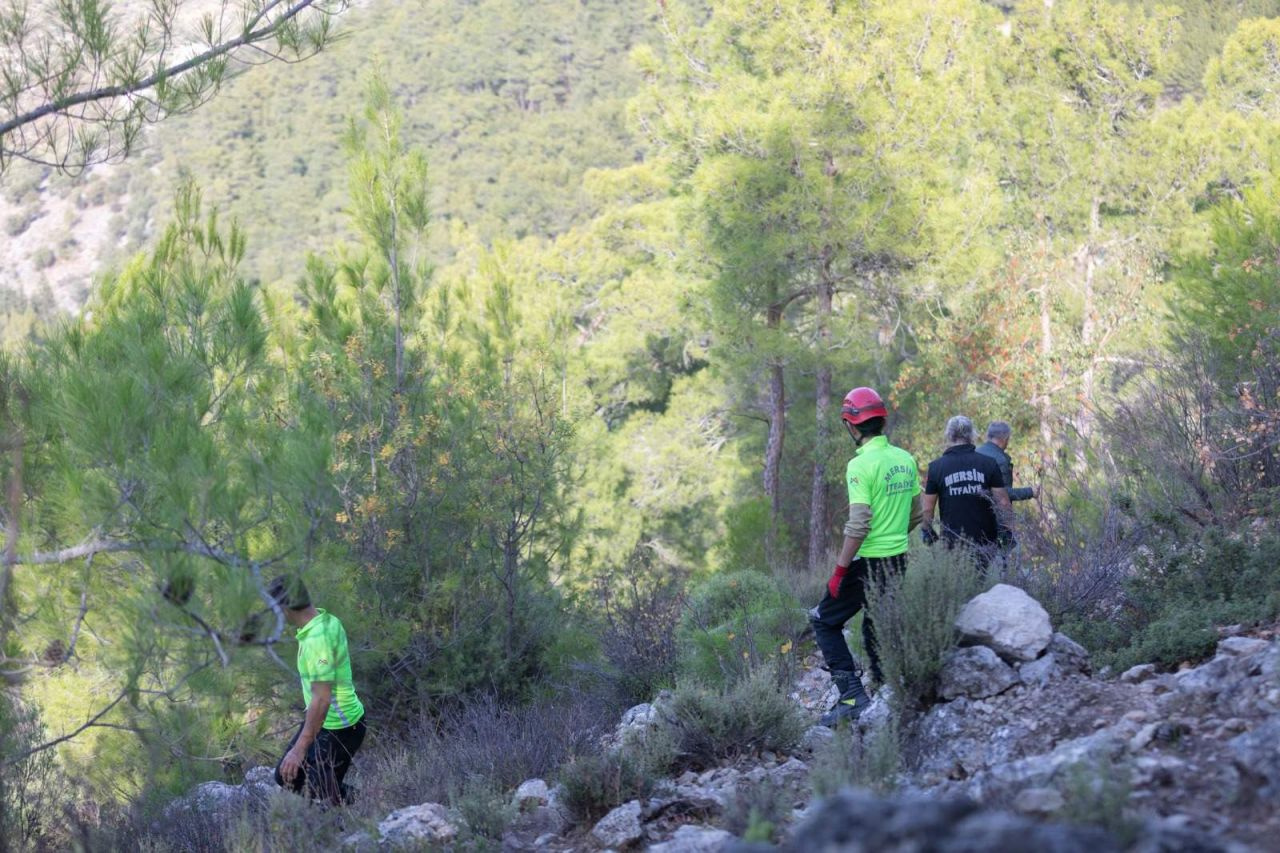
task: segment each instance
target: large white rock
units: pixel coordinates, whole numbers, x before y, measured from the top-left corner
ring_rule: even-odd
[[[596,824],[591,833],[594,839],[606,848],[624,848],[640,840],[643,834],[641,822],[642,806],[638,800],[633,800],[612,810]]]
[[[449,817],[448,810],[443,806],[433,802],[399,809],[391,813],[377,825],[381,841],[388,845],[415,844],[445,844],[453,841],[458,833],[458,828]]]
[[[964,644],[986,646],[1008,661],[1032,661],[1042,653],[1053,638],[1053,631],[1048,614],[1042,606],[1021,589],[1005,584],[998,584],[990,590],[976,597],[966,604],[955,623]]]
[[[513,804],[519,812],[547,805],[550,800],[550,791],[546,782],[541,779],[529,779],[522,783],[516,790],[513,796]]]
[[[726,830],[710,827],[687,824],[680,827],[668,841],[652,845],[647,848],[648,853],[718,853],[726,847],[734,837]]]

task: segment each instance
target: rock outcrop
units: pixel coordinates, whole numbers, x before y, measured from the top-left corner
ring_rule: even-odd
[[[940,678],[939,694],[943,699],[950,700],[963,696],[973,699],[983,699],[1003,692],[1021,680],[1019,673],[1007,664],[992,650],[984,646],[958,648],[947,655]]]
[[[426,803],[399,809],[391,813],[377,825],[380,846],[416,848],[426,846],[444,845],[453,841],[458,836],[458,827],[445,806],[435,803]]]
[[[1042,606],[1020,588],[1004,584],[998,584],[990,590],[976,597],[965,606],[957,618],[956,625],[963,645],[979,645],[989,647],[1008,662],[1034,661],[1049,645],[1053,638],[1053,632],[1049,616]]]

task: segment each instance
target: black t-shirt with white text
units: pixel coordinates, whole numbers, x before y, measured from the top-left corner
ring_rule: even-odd
[[[929,464],[924,492],[928,495],[937,495],[944,539],[948,541],[964,538],[980,545],[993,544],[998,541],[998,529],[991,489],[1006,487],[999,465],[994,459],[976,452],[973,444],[962,444],[948,448],[943,455]]]

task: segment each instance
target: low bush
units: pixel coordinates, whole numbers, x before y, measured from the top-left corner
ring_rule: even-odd
[[[844,787],[853,786],[871,789],[879,793],[887,793],[897,787],[898,776],[902,768],[901,731],[897,719],[891,717],[885,724],[862,736],[855,726],[841,726],[827,749],[816,756],[811,769],[810,784],[815,795],[819,797],[829,796]]]
[[[575,817],[583,821],[596,820],[618,805],[649,794],[657,780],[670,766],[673,754],[665,733],[658,731],[646,738],[630,742],[628,748],[584,755],[574,758],[561,768],[558,777],[564,789],[564,803]]]
[[[649,549],[637,548],[624,569],[596,581],[595,598],[601,624],[600,649],[611,668],[619,700],[626,706],[648,701],[661,689],[674,685],[678,660],[676,632],[684,605],[687,576],[684,572],[655,560]]]
[[[780,840],[781,831],[791,814],[794,803],[794,794],[787,788],[767,781],[757,785],[741,785],[735,788],[727,800],[720,823],[721,827],[746,843],[774,844]]]
[[[1192,544],[1178,543],[1148,549],[1126,584],[1119,604],[1069,622],[1063,627],[1091,648],[1098,662],[1118,669],[1149,661],[1167,666],[1212,654],[1218,638],[1217,625],[1266,622],[1280,617],[1280,535],[1271,532],[1258,536],[1210,530]]]
[[[964,551],[935,546],[916,548],[910,553],[906,572],[875,579],[868,583],[868,610],[874,622],[876,641],[886,684],[892,688],[893,701],[899,714],[921,706],[933,697],[944,653],[956,644],[955,621],[964,604],[990,586],[985,575],[975,570]]]
[[[414,736],[401,736],[394,748],[357,757],[354,782],[360,789],[361,802],[373,801],[391,808],[430,801],[443,803],[469,791],[474,794],[481,780],[491,788],[508,791],[530,778],[549,776],[571,756],[592,749],[618,714],[618,709],[596,694],[569,691],[534,704],[510,707],[490,697],[474,697],[462,706],[446,711],[439,720],[425,720]]]
[[[20,849],[48,845],[55,847],[67,842],[65,821],[61,811],[76,798],[73,786],[57,763],[53,750],[34,751],[50,738],[35,709],[6,692],[0,692],[0,787],[0,839],[6,839]]]
[[[477,774],[465,780],[459,788],[450,794],[449,804],[463,819],[468,833],[477,840],[499,841],[508,826],[516,815],[516,810],[508,791],[494,780]]]
[[[690,681],[708,685],[729,685],[762,667],[769,666],[784,674],[790,667],[792,646],[808,624],[805,610],[774,577],[752,571],[740,571],[713,575],[694,588],[687,601],[677,632],[682,675]]]
[[[703,767],[728,759],[764,750],[785,751],[797,745],[807,726],[807,722],[781,686],[774,670],[761,667],[729,687],[681,686],[673,695],[669,722],[681,764]]]
[[[1108,758],[1096,761],[1082,761],[1065,767],[1059,772],[1058,787],[1064,799],[1063,818],[1070,822],[1101,827],[1112,833],[1126,846],[1134,841],[1140,826],[1126,810],[1132,790],[1132,782],[1129,769]]]

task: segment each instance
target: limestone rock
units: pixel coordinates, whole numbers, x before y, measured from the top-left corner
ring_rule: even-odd
[[[513,804],[520,812],[547,805],[550,798],[550,792],[547,783],[541,779],[529,779],[522,783],[516,790],[513,796]]]
[[[1063,671],[1059,664],[1056,656],[1051,651],[1035,660],[1023,663],[1018,667],[1017,675],[1021,682],[1030,686],[1043,687],[1050,682],[1063,676]]]
[[[725,830],[711,827],[687,824],[680,827],[668,841],[652,845],[647,848],[648,853],[719,853],[733,840],[733,836]]]
[[[424,803],[419,805],[402,808],[392,812],[378,824],[378,831],[381,842],[387,845],[415,846],[450,843],[457,837],[458,829],[444,806],[436,803]]]
[[[959,853],[963,851],[998,850],[1013,853],[1075,853],[1081,849],[1096,853],[1111,853],[1120,849],[1113,837],[1094,828],[1047,825],[1004,812],[983,810],[972,802],[905,796],[885,800],[861,791],[847,789],[819,803],[792,835],[785,849],[792,851],[837,850],[859,853],[888,850],[930,850],[939,853]]]
[[[809,755],[820,753],[826,750],[834,740],[835,734],[833,730],[825,726],[812,726],[805,732],[800,741],[799,750]]]
[[[946,655],[940,675],[939,692],[943,699],[949,700],[964,696],[974,699],[981,699],[999,694],[1019,681],[1019,675],[993,651],[985,646],[974,646],[954,650]]]
[[[1010,661],[1032,661],[1047,648],[1053,637],[1053,631],[1048,614],[1041,605],[1019,588],[1004,584],[998,584],[990,590],[976,597],[966,604],[956,621],[956,627],[966,645],[981,645],[992,649],[1003,658]]]
[[[649,703],[642,703],[628,709],[623,714],[621,720],[621,726],[630,728],[637,727],[646,727],[657,723],[657,712],[655,706]]]
[[[1066,635],[1060,632],[1055,632],[1047,649],[1048,653],[1053,655],[1058,665],[1064,673],[1091,674],[1091,665],[1089,652],[1081,645]]]
[[[1121,674],[1119,678],[1121,682],[1129,684],[1138,684],[1149,680],[1157,676],[1157,672],[1155,664],[1147,664],[1141,664],[1131,667]]]
[[[1032,787],[1024,790],[1017,795],[1013,802],[1013,807],[1017,812],[1035,817],[1048,817],[1058,814],[1065,806],[1065,801],[1063,797],[1056,789],[1048,787]]]
[[[1233,636],[1220,641],[1217,647],[1217,654],[1231,655],[1239,657],[1253,655],[1267,650],[1270,645],[1269,641],[1260,638]]]
[[[545,849],[548,839],[553,839],[562,835],[570,829],[571,823],[566,813],[550,806],[536,806],[516,816],[503,834],[502,847],[504,851],[517,851]]]
[[[1232,753],[1234,762],[1241,776],[1242,782],[1247,788],[1246,794],[1259,794],[1266,799],[1280,796],[1280,749],[1276,748],[1280,741],[1280,717],[1272,717],[1252,730],[1231,739],[1227,744]]]
[[[595,825],[591,832],[592,837],[604,847],[622,849],[642,839],[643,829],[641,823],[642,806],[638,800],[633,800],[612,810]]]

